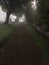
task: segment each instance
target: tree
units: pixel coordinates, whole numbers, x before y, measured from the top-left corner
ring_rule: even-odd
[[[30,1],[26,7],[25,12],[26,17],[28,21],[28,23],[33,23],[33,10],[31,6],[32,6],[31,3]]]
[[[39,7],[39,11],[40,21],[39,24],[41,22],[45,28],[47,30],[49,27],[49,0],[39,0],[40,6]]]
[[[7,12],[6,20],[5,23],[8,23],[9,19],[9,17],[11,13],[16,11],[17,12],[21,7],[21,10],[23,6],[24,6],[29,2],[31,1],[29,0],[1,0],[1,5],[3,6],[3,10],[4,8]]]

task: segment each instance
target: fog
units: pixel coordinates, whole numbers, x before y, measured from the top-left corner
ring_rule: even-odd
[[[0,8],[0,23],[4,23],[6,19],[6,12],[3,11],[1,5]],[[17,18],[18,17],[13,14],[11,14],[9,18],[9,21],[14,22],[15,22],[15,18],[16,20]],[[25,20],[25,15],[23,13],[22,17],[19,18],[19,22],[24,22]]]
[[[1,5],[0,8],[0,22],[4,22],[6,19],[6,12],[3,11]]]

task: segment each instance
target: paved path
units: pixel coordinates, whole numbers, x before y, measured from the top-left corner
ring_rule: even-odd
[[[32,40],[32,38],[30,34],[27,30],[25,26],[24,25],[20,25],[16,27],[16,31],[10,36],[10,39],[5,42],[4,41],[4,45],[2,47],[0,55],[0,65],[46,65],[44,64],[45,62],[43,60],[41,51],[36,47]]]

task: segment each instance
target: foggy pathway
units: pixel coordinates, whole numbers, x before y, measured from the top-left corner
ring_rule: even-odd
[[[14,34],[10,36],[10,39],[5,42],[3,46],[2,51],[0,55],[0,65],[46,65],[44,64],[45,62],[43,60],[41,51],[36,47],[32,40],[32,38],[30,34],[27,30],[25,26],[26,25],[19,25],[21,26],[17,26],[16,29],[17,30],[13,33]]]

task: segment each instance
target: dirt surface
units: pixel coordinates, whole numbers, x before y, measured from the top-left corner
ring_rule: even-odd
[[[0,50],[0,65],[45,65],[45,62],[42,56],[42,54],[38,47],[33,43],[32,38],[30,34],[27,30],[25,25],[18,25],[16,28],[16,30],[10,37],[7,41],[5,41],[1,49]]]

